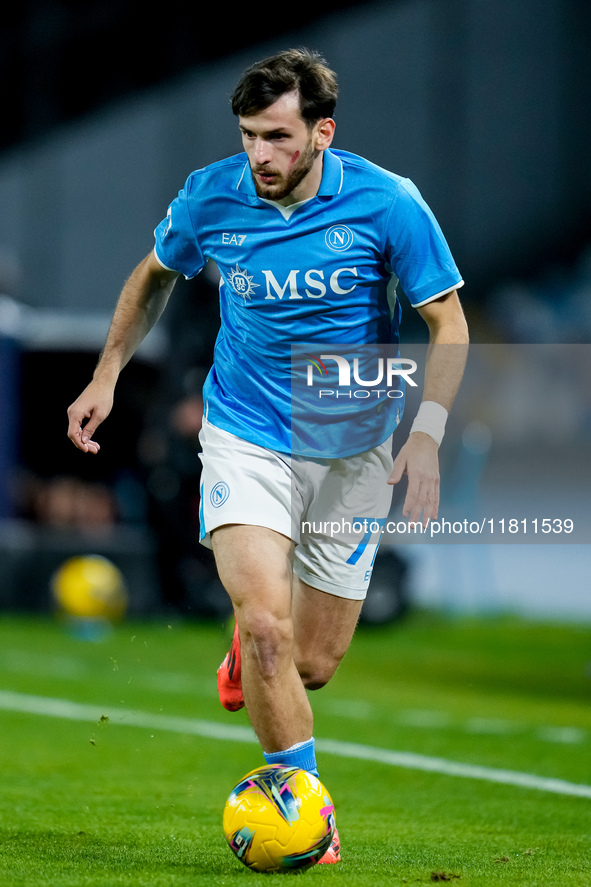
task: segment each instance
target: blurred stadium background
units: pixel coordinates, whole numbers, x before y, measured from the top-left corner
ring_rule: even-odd
[[[591,6],[583,0],[395,0],[387,2],[301,2],[285,16],[234,6],[205,20],[197,5],[174,1],[151,10],[131,0],[30,0],[2,11],[0,63],[4,88],[0,149],[0,609],[49,610],[51,575],[65,559],[76,554],[103,554],[121,568],[130,592],[130,613],[139,616],[173,612],[202,618],[224,616],[228,609],[207,552],[195,543],[199,471],[197,434],[201,419],[200,387],[211,358],[217,320],[215,269],[178,286],[166,314],[122,376],[114,412],[100,433],[100,458],[84,457],[66,440],[66,409],[89,379],[123,280],[152,246],[152,231],[190,171],[241,149],[228,98],[241,71],[253,61],[286,46],[303,44],[321,51],[340,76],[336,144],[415,180],[440,221],[467,283],[462,293],[476,350],[444,449],[444,507],[476,510],[485,517],[573,517],[583,529],[578,544],[553,544],[384,546],[375,586],[384,599],[367,618],[388,619],[405,601],[460,612],[516,612],[539,617],[589,620],[589,487],[591,428],[588,345],[591,334],[591,55]],[[402,323],[406,341],[421,342],[423,326],[407,306]]]

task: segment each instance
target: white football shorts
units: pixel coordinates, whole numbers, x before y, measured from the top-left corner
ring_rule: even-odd
[[[358,455],[336,459],[304,460],[256,445],[219,428],[204,420],[200,436],[203,468],[201,482],[200,526],[201,543],[212,548],[210,535],[216,528],[228,524],[241,524],[267,527],[291,539],[295,542],[294,573],[304,582],[325,592],[348,599],[361,600],[365,598],[375,558],[391,505],[392,486],[386,483],[393,465],[391,437],[379,446]]]

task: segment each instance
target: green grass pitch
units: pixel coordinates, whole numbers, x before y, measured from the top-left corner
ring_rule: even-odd
[[[591,786],[591,627],[538,625],[507,618],[483,621],[414,614],[398,625],[376,629],[361,627],[333,683],[313,694],[320,773],[335,802],[344,855],[341,865],[317,867],[297,877],[351,887],[449,882],[461,886],[518,885],[526,887],[588,887],[591,883],[591,792],[569,795],[567,786]],[[245,712],[232,715],[219,707],[214,674],[227,646],[230,629],[208,624],[125,623],[100,642],[80,641],[53,620],[2,616],[0,623],[0,882],[3,887],[186,887],[247,884],[248,879],[270,877],[251,873],[232,856],[221,834],[221,812],[228,792],[244,773],[263,762],[257,744],[250,742]],[[413,753],[435,763],[433,770],[347,756],[358,747]],[[481,778],[446,772],[436,762],[484,767]],[[537,788],[512,784],[513,774],[529,774],[541,780]],[[509,782],[491,781],[498,770],[509,771]],[[339,754],[327,753],[327,740],[338,742]],[[198,735],[210,729],[226,739]],[[554,778],[557,791],[545,790]]]

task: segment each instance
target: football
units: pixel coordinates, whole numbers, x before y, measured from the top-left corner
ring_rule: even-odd
[[[82,620],[102,620],[113,623],[123,618],[127,607],[128,597],[125,582],[121,571],[107,558],[96,555],[74,556],[64,562],[52,577],[51,586],[54,599],[60,612],[70,618]]]
[[[228,844],[239,860],[252,870],[259,872],[280,872],[306,869],[316,864],[330,846],[335,826],[334,805],[326,788],[314,775],[298,768],[270,765],[253,770],[240,780],[229,795],[223,814],[223,830]]]

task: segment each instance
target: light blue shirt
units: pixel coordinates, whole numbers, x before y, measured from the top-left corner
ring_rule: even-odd
[[[358,156],[339,150],[326,150],[319,193],[286,216],[280,209],[257,196],[246,155],[242,153],[192,173],[155,232],[155,253],[161,265],[191,278],[197,275],[210,257],[220,270],[221,327],[215,346],[214,364],[203,387],[206,416],[211,423],[245,439],[284,453],[292,452],[291,417],[291,344],[304,343],[309,353],[318,353],[318,345],[397,344],[401,310],[395,287],[399,280],[411,304],[418,307],[463,284],[438,223],[412,182],[383,169]],[[386,439],[400,419],[402,402],[386,413],[372,446]],[[342,438],[321,455],[342,456],[368,448],[362,440],[353,444]]]

